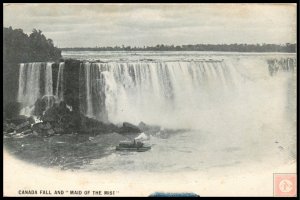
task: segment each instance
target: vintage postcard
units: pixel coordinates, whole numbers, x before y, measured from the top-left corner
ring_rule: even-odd
[[[297,47],[296,4],[291,3],[279,4],[40,4],[18,4],[4,3],[3,52],[3,132],[4,196],[77,196],[81,197],[124,196],[274,196],[297,197],[297,152],[296,117]]]

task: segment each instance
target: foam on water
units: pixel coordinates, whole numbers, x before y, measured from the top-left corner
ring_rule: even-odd
[[[154,171],[207,170],[213,168],[236,167],[255,166],[259,163],[268,163],[275,166],[296,158],[296,71],[283,71],[270,75],[268,59],[295,58],[295,55],[285,54],[223,54],[177,53],[171,52],[166,55],[155,53],[138,53],[134,55],[117,52],[110,54],[106,52],[99,56],[96,52],[91,56],[106,62],[82,62],[80,78],[83,82],[83,97],[80,103],[86,115],[103,121],[118,123],[126,121],[136,124],[142,121],[148,124],[154,124],[173,129],[181,128],[192,129],[190,131],[172,134],[167,139],[163,139],[158,136],[151,136],[148,142],[152,144],[152,150],[141,153],[117,153],[113,151],[115,144],[107,144],[106,157],[95,159],[88,165],[84,165],[84,170],[139,170]],[[33,104],[36,99],[46,94],[52,94],[50,76],[50,64],[42,73],[42,65],[35,63],[21,64],[19,82],[19,101],[28,106]],[[63,65],[60,64],[57,87],[61,88],[60,82],[63,82]],[[99,141],[96,146],[104,143],[108,138]],[[81,53],[87,58],[92,55]],[[45,86],[39,81],[44,78]],[[39,92],[43,87],[44,94]]]

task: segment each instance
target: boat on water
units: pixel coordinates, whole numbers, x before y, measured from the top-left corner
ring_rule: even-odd
[[[117,147],[116,145],[116,150],[119,151],[130,151],[143,152],[151,149],[151,146],[147,145],[146,145],[140,141],[136,141],[134,140],[133,142],[129,141],[121,141]]]

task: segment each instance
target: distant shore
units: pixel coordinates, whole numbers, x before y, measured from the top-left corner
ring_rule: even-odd
[[[65,51],[212,51],[235,52],[283,52],[296,53],[296,43],[293,44],[287,43],[285,44],[207,44],[185,45],[178,46],[172,45],[164,45],[162,44],[154,46],[135,47],[127,46],[121,45],[123,46],[105,47],[70,47],[60,48],[60,50]]]

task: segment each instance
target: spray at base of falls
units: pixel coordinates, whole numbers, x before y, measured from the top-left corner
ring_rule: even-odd
[[[64,63],[60,63],[59,67],[59,71],[57,81],[57,85],[56,94],[54,97],[53,86],[53,79],[52,75],[53,71],[52,67],[53,63],[52,62],[44,63],[40,62],[38,63],[24,63],[20,64],[19,81],[18,97],[18,101],[22,104],[23,109],[20,112],[21,115],[29,116],[33,116],[34,106],[35,102],[39,99],[42,99],[46,104],[46,110],[50,108],[53,104],[55,102],[63,100],[63,79]],[[56,97],[56,99],[52,99]]]
[[[288,64],[288,69],[297,67],[289,62],[276,62],[275,68],[263,58],[256,57],[228,58],[220,62],[216,60],[188,61],[150,61],[94,63],[82,62],[76,66],[69,64],[74,62],[65,62],[65,67],[56,68],[52,65],[53,74],[52,78],[53,94],[60,96],[58,88],[62,88],[64,101],[72,102],[72,98],[80,98],[80,104],[81,110],[84,114],[103,121],[108,120],[116,123],[126,121],[133,123],[143,121],[147,124],[156,124],[169,128],[190,128],[199,129],[176,134],[170,133],[170,137],[164,138],[161,133],[152,134],[149,138],[154,147],[151,151],[140,154],[119,155],[115,153],[111,141],[117,141],[120,134],[102,134],[101,130],[96,132],[95,140],[78,146],[81,141],[75,138],[88,137],[88,133],[84,135],[71,134],[71,136],[56,135],[40,143],[33,137],[32,145],[25,146],[20,153],[26,154],[35,145],[39,145],[37,153],[32,157],[37,159],[53,161],[52,154],[49,158],[49,146],[54,149],[59,149],[59,157],[64,159],[69,157],[70,152],[76,151],[75,158],[82,162],[83,156],[97,155],[98,160],[93,158],[92,163],[82,164],[87,171],[96,170],[143,170],[165,172],[184,170],[201,170],[205,171],[219,168],[222,174],[229,166],[246,171],[254,166],[264,167],[270,169],[280,163],[285,162],[290,153],[296,156],[296,75],[295,70],[288,71],[282,70],[276,66]],[[33,69],[31,64],[22,64],[20,68],[20,77],[19,100],[25,105],[34,105],[36,97],[41,98],[45,93],[44,75],[47,71],[39,64],[34,64],[38,69]],[[62,145],[53,146],[55,140],[66,142]],[[18,146],[20,139],[18,138],[13,146]],[[77,77],[80,88],[72,86],[77,84]],[[33,89],[39,87],[38,95]],[[110,146],[106,150],[101,149],[106,145]],[[27,90],[26,85],[30,85],[31,89]],[[41,158],[41,152],[46,153]],[[108,156],[102,157],[103,152]],[[73,156],[70,161],[74,162]]]
[[[149,62],[121,63],[114,62],[110,63],[85,63],[82,65],[84,72],[83,79],[85,83],[86,97],[81,103],[84,107],[83,112],[87,115],[100,120],[103,115],[107,114],[108,121],[115,123],[120,123],[124,121],[128,121],[136,124],[142,121],[149,123],[159,124],[164,121],[163,118],[170,122],[176,113],[185,112],[190,112],[197,108],[201,108],[208,101],[212,101],[216,100],[215,96],[226,93],[231,90],[237,85],[236,72],[233,66],[227,65],[222,61],[212,61],[172,62]]]
[[[264,58],[257,58],[253,58],[231,59],[233,58],[219,59],[172,61],[164,61],[160,60],[154,61],[112,61],[105,63],[81,62],[78,76],[80,85],[77,96],[72,94],[71,98],[79,98],[80,111],[87,116],[105,122],[120,123],[125,121],[137,124],[141,121],[151,124],[155,124],[170,128],[192,128],[204,123],[213,126],[217,118],[227,113],[232,113],[239,105],[233,104],[241,98],[249,96],[244,87],[257,80],[266,79],[271,79],[269,72],[271,63]],[[52,77],[52,63],[28,63],[20,65],[18,100],[25,107],[21,113],[27,115],[32,115],[33,105],[37,99],[53,96],[56,103],[65,99],[66,92],[71,92],[65,82],[68,74],[65,70],[65,63],[61,62],[58,66],[58,72]],[[295,67],[295,62],[291,61],[274,62],[277,67],[286,63],[289,69]],[[48,100],[47,107],[51,106],[54,101]],[[249,100],[243,98],[246,104]],[[57,77],[56,81],[52,80]],[[258,85],[252,87],[260,87]]]

